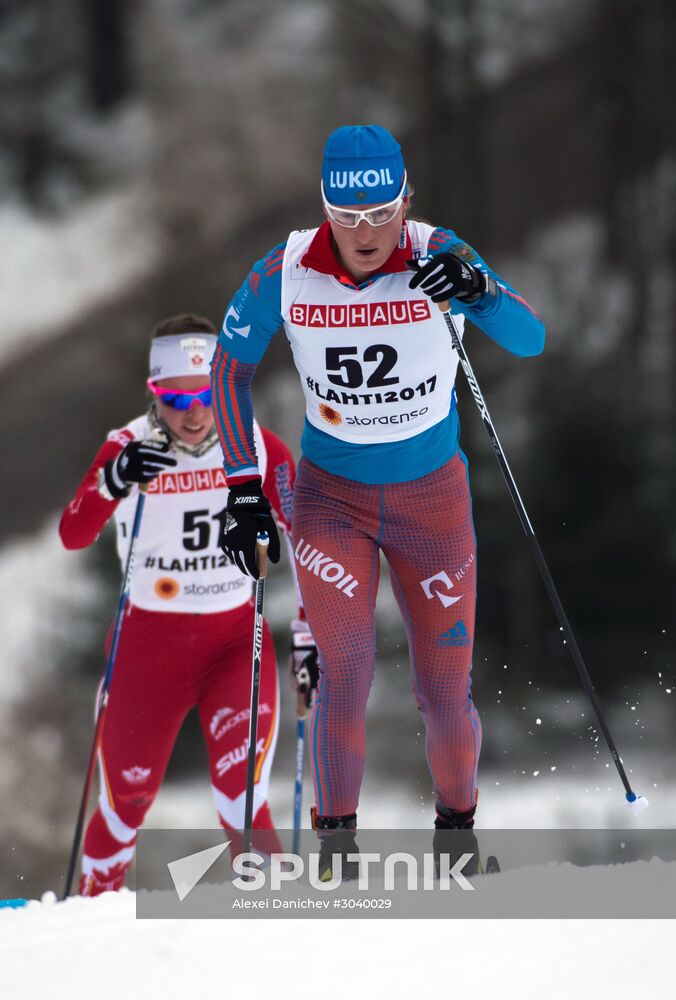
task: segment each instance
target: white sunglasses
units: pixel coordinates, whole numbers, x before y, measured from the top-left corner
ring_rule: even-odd
[[[337,207],[327,201],[322,180],[321,189],[323,204],[329,218],[343,228],[357,228],[362,219],[372,226],[376,227],[384,225],[393,220],[400,208],[405,194],[407,183],[407,177],[405,172],[401,190],[398,196],[390,202],[379,205],[372,209],[366,210],[355,210]]]

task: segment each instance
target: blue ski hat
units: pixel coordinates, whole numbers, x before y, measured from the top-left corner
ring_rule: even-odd
[[[402,187],[405,171],[401,148],[392,135],[383,127],[375,125],[341,127],[330,135],[325,145],[322,172],[324,197],[332,205],[375,204],[390,202],[397,197]]]

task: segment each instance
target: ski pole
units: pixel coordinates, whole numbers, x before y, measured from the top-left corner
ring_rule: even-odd
[[[297,700],[296,757],[296,768],[294,792],[293,827],[293,840],[292,849],[294,854],[299,854],[300,840],[303,781],[304,751],[305,735],[305,720],[308,712],[305,693],[299,693]]]
[[[145,502],[145,490],[141,486],[136,507],[118,607],[110,649],[108,655],[105,674],[98,697],[96,721],[85,781],[74,834],[64,892],[62,899],[66,899],[70,895],[77,860],[96,761],[100,745],[112,677],[119,641],[124,613],[128,600],[136,546],[140,531]]]
[[[444,316],[452,341],[493,448],[533,556],[543,581],[583,686],[591,702],[610,752],[625,790],[625,798],[635,816],[649,805],[648,800],[633,791],[605,719],[603,712],[567,616],[517,487],[476,378],[451,313],[449,302],[441,302],[437,304]]]
[[[251,831],[253,816],[253,808],[255,773],[256,763],[258,710],[263,637],[263,611],[265,580],[267,569],[267,554],[269,543],[269,536],[267,532],[260,532],[257,536],[257,562],[259,573],[255,589],[255,612],[253,642],[252,675],[249,722],[247,778],[245,801],[243,853],[249,853],[251,845]]]

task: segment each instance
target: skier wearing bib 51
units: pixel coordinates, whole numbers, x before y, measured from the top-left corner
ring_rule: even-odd
[[[325,222],[317,229],[294,232],[256,264],[228,307],[212,364],[216,417],[231,489],[229,505],[236,524],[221,536],[224,552],[242,552],[241,566],[255,576],[255,523],[241,518],[231,500],[238,490],[257,497],[261,512],[266,504],[251,415],[251,380],[277,327],[284,326],[307,400],[302,450],[294,492],[293,546],[306,613],[319,652],[319,676],[308,732],[316,800],[312,823],[323,839],[324,876],[330,878],[330,853],[352,851],[365,749],[365,709],[375,663],[374,610],[381,550],[389,563],[392,586],[407,629],[413,692],[425,724],[427,758],[433,784],[438,829],[472,829],[477,799],[476,779],[482,726],[471,696],[471,667],[475,617],[476,555],[466,458],[459,447],[459,424],[454,386],[458,362],[443,315],[434,304],[448,299],[459,331],[467,318],[501,346],[523,357],[542,352],[545,327],[527,303],[453,231],[406,219],[410,198],[402,151],[394,138],[380,126],[347,126],[332,133],[325,146],[321,188]]]
[[[131,580],[130,598],[122,625],[99,755],[100,802],[86,830],[80,892],[86,896],[121,887],[135,850],[136,832],[159,789],[177,734],[188,711],[196,705],[208,750],[213,793],[220,822],[231,838],[233,857],[241,843],[244,812],[254,616],[251,580],[220,551],[218,544],[228,486],[221,462],[211,400],[209,365],[216,343],[216,328],[207,320],[188,313],[158,323],[150,346],[149,412],[108,435],[60,522],[60,535],[67,549],[80,549],[94,542],[111,516],[116,522],[119,555],[124,566],[141,483],[148,487]],[[264,624],[253,814],[254,845],[267,853],[282,850],[266,801],[278,730],[279,696],[274,649],[268,624]],[[252,425],[265,489],[280,527],[289,533],[295,466],[288,448],[274,433]],[[304,647],[294,652],[294,661],[313,667],[311,641],[301,608],[291,630]],[[151,434],[160,431],[165,441],[152,440]]]

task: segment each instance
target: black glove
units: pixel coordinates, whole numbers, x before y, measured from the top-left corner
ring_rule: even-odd
[[[428,259],[407,261],[407,266],[416,272],[408,284],[410,288],[419,287],[436,303],[455,297],[466,303],[472,303],[488,290],[489,279],[486,274],[449,251],[440,253]]]
[[[307,622],[297,619],[291,622],[292,639],[289,662],[293,683],[298,694],[304,696],[306,709],[310,709],[312,701],[312,693],[317,686],[319,677],[318,659],[317,648]]]
[[[220,525],[219,547],[244,573],[255,579],[259,578],[256,556],[256,541],[258,533],[267,532],[269,539],[268,557],[273,564],[279,562],[280,554],[280,543],[276,525],[272,516],[270,503],[262,491],[262,483],[260,477],[246,482],[230,486],[226,507],[217,515]]]
[[[129,442],[116,458],[108,462],[104,468],[104,478],[107,489],[113,498],[120,499],[129,495],[131,484],[144,484],[149,482],[166,469],[177,465],[176,459],[167,454],[170,444],[168,440],[145,439],[140,441],[134,440]]]

